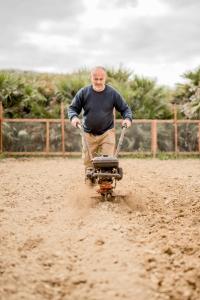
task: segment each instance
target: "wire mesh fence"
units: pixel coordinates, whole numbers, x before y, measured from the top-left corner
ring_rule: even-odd
[[[3,119],[3,110],[1,106],[0,111],[0,152],[12,155],[32,155],[37,154],[50,155],[59,155],[80,154],[82,148],[81,137],[79,129],[73,129],[68,119],[64,119],[64,108],[62,104],[61,109],[61,119]],[[200,154],[200,120],[134,120],[132,127],[126,131],[125,137],[121,151],[128,154],[135,153],[150,153],[155,157],[159,152],[172,153],[193,153]],[[121,124],[120,120],[116,120],[116,139],[119,139],[121,128]]]

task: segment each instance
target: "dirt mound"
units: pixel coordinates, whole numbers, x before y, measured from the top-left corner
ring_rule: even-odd
[[[83,169],[81,161],[76,159],[39,159],[6,159],[0,161],[0,217],[1,223],[0,232],[1,236],[0,249],[0,298],[5,300],[12,299],[42,299],[93,299],[98,300],[102,299],[173,300],[200,300],[200,201],[200,162],[196,160],[161,161],[155,160],[120,160],[125,173],[123,181],[118,183],[117,190],[122,193],[126,193],[127,197],[116,202],[99,202],[92,198],[96,190],[88,187],[83,182]]]

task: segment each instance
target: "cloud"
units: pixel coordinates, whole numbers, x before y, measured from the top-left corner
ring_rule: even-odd
[[[7,43],[10,45],[14,45],[15,42],[12,40],[17,40],[23,32],[33,31],[37,30],[38,25],[42,23],[55,22],[63,22],[61,21],[75,22],[78,15],[84,12],[84,6],[82,1],[78,0],[69,1],[61,0],[57,2],[53,0],[36,0],[32,1],[24,0],[8,0],[6,1],[2,1],[0,5],[0,22],[1,30],[3,27],[3,32],[4,38],[0,40],[0,45]]]
[[[124,1],[118,0],[114,0],[114,4],[118,6],[132,6],[134,7],[138,5],[139,3],[139,1],[137,0],[122,0]]]
[[[118,66],[121,62],[123,65],[152,76],[157,75],[164,80],[172,81],[172,77],[179,73],[186,68],[191,68],[200,60],[200,43],[199,36],[200,20],[199,15],[200,1],[190,0],[126,0],[122,1],[118,0],[107,1],[103,0],[75,0],[71,1],[63,0],[56,2],[52,0],[37,0],[33,1],[23,0],[8,0],[0,4],[0,27],[2,31],[0,43],[0,68],[13,68],[62,71],[62,72],[96,65]],[[172,71],[173,75],[169,76]]]
[[[165,3],[166,3],[172,7],[175,8],[186,9],[184,8],[196,7],[196,8],[200,6],[199,0],[160,0]]]
[[[194,59],[198,56],[199,58],[200,44],[199,35],[200,21],[199,14],[192,6],[191,9],[184,10],[179,11],[172,9],[162,16],[152,16],[151,14],[148,16],[132,17],[133,15],[127,14],[126,18],[122,18],[119,26],[113,28],[101,29],[98,32],[98,47],[104,49],[105,55],[111,55],[112,59],[117,58],[121,61],[132,61],[136,60],[142,62],[154,61],[156,63],[173,63],[177,62],[181,63],[186,60]],[[82,46],[85,47],[91,48],[95,45],[94,41],[95,41],[96,32],[94,30],[82,35]]]
[[[52,19],[56,20],[69,18],[79,14],[83,12],[84,8],[83,2],[79,0],[68,1],[64,0],[60,0],[57,2],[54,0],[36,0],[32,1],[24,0],[7,0],[0,4],[1,5],[0,16],[4,18],[13,17],[8,21],[16,21],[20,22],[24,20],[29,20],[30,22],[34,20],[43,19]]]
[[[105,1],[106,0],[98,2],[97,1],[97,6],[99,9],[103,9],[106,10],[104,9],[111,7],[115,7],[116,9],[116,7],[120,8],[125,7],[135,7],[139,4],[139,0],[122,0],[124,1],[119,0]]]
[[[73,47],[75,47],[79,46],[78,41],[72,37],[70,36],[55,35],[51,34],[35,33],[25,33],[22,38],[21,41],[22,44],[25,44],[34,46],[40,50],[46,53],[55,53],[60,54],[64,53],[69,52],[69,50],[73,51]]]

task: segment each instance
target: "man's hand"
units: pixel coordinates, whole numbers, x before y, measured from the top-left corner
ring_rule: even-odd
[[[81,124],[80,119],[77,117],[73,117],[71,121],[72,126],[76,128],[77,128],[77,126]]]
[[[127,118],[128,119],[124,119],[122,122],[122,127],[126,126],[124,127],[129,128],[132,124],[131,120]]]

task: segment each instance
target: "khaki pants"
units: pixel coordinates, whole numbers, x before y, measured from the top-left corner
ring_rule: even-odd
[[[84,134],[90,149],[92,156],[93,157],[100,153],[100,154],[105,155],[113,156],[114,155],[115,147],[115,129],[113,128],[103,133],[105,134],[95,136],[95,135],[88,133],[85,132]],[[83,148],[82,155],[84,162],[85,167],[92,167],[92,164],[89,157],[87,149],[86,149],[84,141],[82,141]]]

